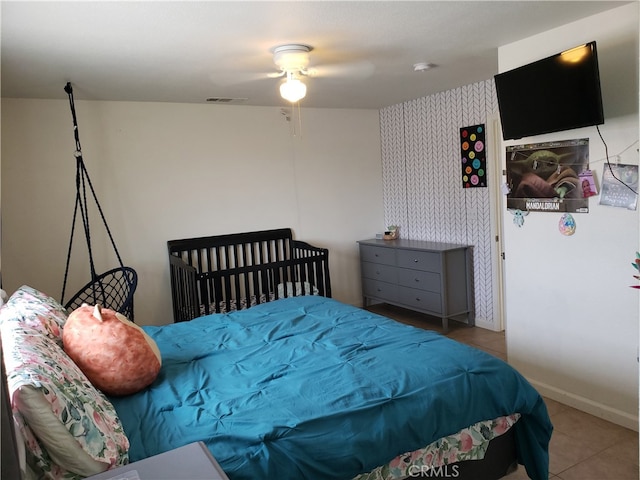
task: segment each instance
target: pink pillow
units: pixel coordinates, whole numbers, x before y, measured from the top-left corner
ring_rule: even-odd
[[[161,356],[156,344],[140,327],[131,322],[122,315],[110,309],[84,305],[70,313],[63,332],[64,349],[94,385],[108,395],[128,395],[144,389],[154,381],[160,371],[161,363]]]

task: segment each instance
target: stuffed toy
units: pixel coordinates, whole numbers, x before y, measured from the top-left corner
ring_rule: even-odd
[[[143,389],[152,383],[158,375],[161,365],[161,356],[156,344],[142,329],[122,315],[110,309],[103,308],[99,305],[92,306],[84,305],[70,313],[64,327],[62,338],[65,352],[74,361],[96,388],[108,395],[119,396],[131,394]]]

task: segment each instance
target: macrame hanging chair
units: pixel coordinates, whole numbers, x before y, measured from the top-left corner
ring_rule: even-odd
[[[80,142],[72,88],[71,84],[67,83],[64,89],[68,95],[73,122],[76,147],[75,155],[76,161],[76,198],[64,276],[61,302],[67,310],[71,311],[79,307],[84,303],[93,304],[99,304],[122,314],[132,321],[134,320],[133,298],[137,285],[137,272],[130,267],[124,266],[103,212],[98,200],[83,160]],[[90,227],[87,199],[87,185],[92,195],[114,250],[120,266],[99,275],[96,273],[91,242]],[[78,213],[82,221],[88,253],[91,280],[65,303],[64,300],[75,228]]]

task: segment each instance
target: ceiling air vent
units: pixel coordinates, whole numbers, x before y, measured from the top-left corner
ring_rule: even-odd
[[[229,104],[245,103],[248,99],[249,98],[240,98],[218,97],[211,97],[206,99],[207,104],[208,103]]]

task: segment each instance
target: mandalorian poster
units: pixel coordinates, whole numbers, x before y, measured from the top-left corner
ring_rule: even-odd
[[[582,139],[513,146],[506,147],[507,201],[507,209],[526,211],[540,211],[582,213],[588,213],[589,198],[584,196],[581,186],[580,174],[589,169],[589,138]]]

